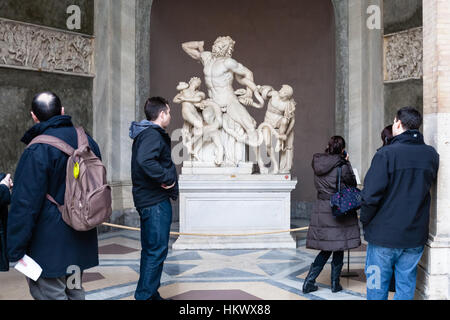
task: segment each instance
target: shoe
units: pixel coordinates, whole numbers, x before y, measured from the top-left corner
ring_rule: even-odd
[[[315,285],[315,280],[323,269],[323,266],[316,266],[312,263],[311,266],[307,276],[304,281],[302,290],[304,294],[312,292],[319,290],[317,285]]]
[[[340,276],[343,265],[343,263],[337,264],[337,265],[332,262],[331,265],[331,291],[334,293],[344,290],[340,284]]]

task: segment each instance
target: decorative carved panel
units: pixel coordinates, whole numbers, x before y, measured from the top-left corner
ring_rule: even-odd
[[[421,27],[385,36],[384,39],[384,69],[385,81],[399,81],[409,79],[420,79],[423,75],[423,31]]]
[[[93,52],[94,48],[93,37],[86,36],[79,34],[18,22],[0,18],[0,67],[7,67],[31,70],[70,74],[84,76],[94,76],[93,63]]]

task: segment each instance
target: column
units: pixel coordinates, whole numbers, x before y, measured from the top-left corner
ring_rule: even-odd
[[[384,114],[383,106],[383,29],[368,29],[367,24],[368,15],[367,10],[370,5],[377,5],[382,13],[382,0],[349,0],[349,102],[348,149],[353,167],[357,169],[362,182],[371,162],[373,156],[381,144],[380,135],[383,125]]]
[[[125,1],[117,0],[105,1],[95,0],[95,22],[94,31],[96,39],[95,55],[96,75],[94,82],[93,98],[94,112],[94,136],[99,143],[108,174],[108,180],[113,190],[113,214],[112,221],[135,226],[138,222],[134,207],[131,190],[131,153],[132,141],[129,137],[129,124],[136,119],[136,74],[135,70],[136,64],[136,26],[135,22],[136,8],[136,0],[130,0]]]
[[[446,0],[429,0],[423,1],[424,73],[423,77],[424,87],[424,133],[426,143],[432,145],[440,155],[440,165],[437,183],[432,190],[432,203],[430,215],[430,222],[429,239],[426,245],[424,254],[418,268],[417,290],[416,292],[417,298],[428,299],[450,299],[450,293],[450,166],[450,41],[450,2]]]

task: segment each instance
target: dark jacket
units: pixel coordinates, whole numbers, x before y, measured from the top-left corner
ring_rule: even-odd
[[[133,140],[131,165],[133,189],[132,190],[134,202],[137,209],[143,209],[161,202],[170,198],[176,200],[178,196],[178,181],[176,169],[171,157],[171,139],[164,129],[157,125],[145,120],[140,123],[133,122],[130,128],[130,136]],[[169,186],[175,183],[173,188],[167,190],[161,187],[162,184]]]
[[[7,256],[7,245],[6,240],[8,207],[10,200],[10,192],[7,186],[3,185],[0,185],[0,271],[9,271],[9,262]],[[4,179],[5,174],[0,174],[0,181]]]
[[[421,133],[416,130],[410,130],[393,138],[390,145],[384,147],[375,154],[370,168],[365,178],[362,196],[362,205],[360,218],[364,228],[365,240],[376,245],[392,248],[412,248],[425,245],[428,237],[430,202],[430,188],[436,179],[439,165],[439,156],[434,148],[425,144]]]
[[[317,196],[318,200],[314,204],[313,211],[310,220],[310,224],[307,236],[306,247],[311,249],[315,249],[327,251],[341,251],[359,247],[361,244],[360,232],[356,212],[342,217],[336,218],[332,215],[330,200],[331,195],[337,192],[336,188],[338,175],[338,166],[342,166],[341,188],[353,186],[356,186],[356,180],[350,162],[346,161],[341,155],[330,155],[325,153],[323,154],[315,154],[313,158],[312,165],[314,172],[314,176],[315,186],[318,192]]]
[[[68,266],[77,265],[82,270],[98,265],[98,246],[96,229],[84,232],[78,232],[66,224],[56,206],[46,199],[47,192],[61,205],[64,201],[66,173],[66,167],[68,156],[56,148],[46,144],[35,144],[25,150],[21,157],[15,172],[14,184],[8,220],[8,253],[10,261],[14,262],[20,260],[26,253],[43,268],[42,277],[47,278],[54,278],[64,276]],[[63,140],[73,147],[77,149],[77,135],[69,116],[55,116],[47,121],[35,125],[22,137],[22,142],[29,144],[34,137],[43,134],[55,136]],[[98,145],[88,136],[89,143],[94,153],[100,157]]]

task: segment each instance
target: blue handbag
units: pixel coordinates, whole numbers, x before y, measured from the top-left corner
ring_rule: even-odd
[[[341,165],[338,169],[337,190],[339,191],[333,195],[330,199],[330,204],[332,209],[332,213],[334,217],[339,217],[347,215],[347,214],[356,212],[361,206],[361,190],[355,187],[349,187],[341,190],[341,182],[342,168]]]

